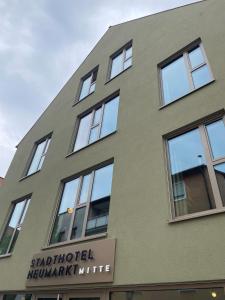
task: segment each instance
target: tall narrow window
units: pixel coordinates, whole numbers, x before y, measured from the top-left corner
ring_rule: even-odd
[[[175,137],[168,140],[169,164],[173,202],[172,200],[174,216],[177,217],[188,214],[196,213],[217,208],[217,209],[225,207],[225,130],[224,119],[222,119],[209,124],[204,124],[190,131]]]
[[[130,42],[128,45],[127,45],[122,49],[111,57],[111,66],[110,75],[110,79],[116,76],[123,71],[132,65],[132,46]]]
[[[13,208],[11,216],[8,222],[0,241],[0,255],[11,253],[13,250],[17,239],[28,208],[30,200],[30,198],[28,198],[15,204]]]
[[[30,164],[27,174],[28,175],[32,174],[38,171],[42,168],[43,163],[46,156],[47,152],[51,139],[51,137],[49,136],[40,142],[36,144],[35,151]]]
[[[162,96],[164,104],[170,103],[179,98],[205,85],[213,80],[212,74],[209,67],[204,51],[202,44],[200,42],[180,53],[168,63],[160,65],[161,73],[161,82]]]
[[[95,91],[96,83],[98,68],[95,68],[95,69],[83,78],[82,79],[80,92],[79,97],[79,101],[86,97],[90,94],[94,92]]]
[[[119,102],[119,96],[114,98],[98,107],[80,119],[79,127],[77,132],[76,139],[74,147],[74,152],[100,139],[101,138],[106,136],[115,131],[117,127],[117,121]]]
[[[59,207],[50,241],[50,244],[61,242],[68,240],[77,239],[92,235],[103,233],[107,231],[108,220],[112,181],[113,169],[113,164],[111,164],[92,171],[91,172],[65,183]]]

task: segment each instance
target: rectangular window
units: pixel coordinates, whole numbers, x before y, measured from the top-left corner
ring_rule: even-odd
[[[111,164],[100,168],[96,169],[86,174],[72,180],[64,183],[64,186],[59,207],[55,221],[53,230],[50,241],[50,244],[81,238],[106,232],[107,230],[109,210],[113,171],[113,164]]]
[[[184,51],[179,53],[176,57],[174,57],[168,62],[160,64],[161,78],[161,88],[162,92],[163,104],[167,104],[174,101],[191,92],[205,85],[213,80],[212,74],[201,42],[196,43]]]
[[[96,83],[98,68],[95,68],[94,70],[89,73],[89,74],[82,78],[81,83],[81,87],[79,95],[79,101],[80,101],[95,91]]]
[[[28,198],[14,204],[14,206],[11,215],[0,241],[0,255],[9,254],[7,253],[12,253],[13,250],[17,239],[28,208],[30,200],[30,198]]]
[[[224,118],[210,123],[203,124],[189,131],[168,140],[169,165],[172,193],[172,199],[173,213],[174,217],[177,217],[188,214],[197,213],[213,209],[222,209],[225,205],[225,129]]]
[[[132,65],[132,45],[133,44],[129,43],[122,49],[115,54],[111,56],[111,67],[109,80],[116,76],[120,73],[125,70]]]
[[[117,121],[119,102],[119,96],[118,96],[103,104],[90,112],[80,119],[79,126],[76,137],[75,145],[73,150],[76,151],[108,135],[116,130],[117,126]]]
[[[34,173],[38,171],[42,168],[43,163],[46,156],[47,152],[51,139],[51,137],[49,136],[41,140],[41,142],[36,143],[36,145],[34,153],[28,170],[27,175],[27,176]]]

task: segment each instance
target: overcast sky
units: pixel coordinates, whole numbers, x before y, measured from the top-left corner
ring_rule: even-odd
[[[0,118],[0,176],[4,177],[15,152],[15,147],[76,69],[81,63],[110,25],[120,23],[128,20],[189,3],[198,2],[197,0],[79,0],[0,0]]]

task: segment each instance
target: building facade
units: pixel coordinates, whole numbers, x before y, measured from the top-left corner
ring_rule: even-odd
[[[225,275],[225,242],[223,236],[225,221],[225,129],[224,121],[225,51],[224,34],[225,10],[225,0],[208,0],[112,26],[108,30],[78,69],[20,143],[0,192],[0,300],[34,299],[91,300],[200,299],[224,299]]]

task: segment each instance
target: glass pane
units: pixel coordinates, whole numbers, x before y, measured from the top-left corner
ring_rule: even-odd
[[[224,123],[221,119],[220,121],[215,122],[207,126],[206,126],[209,138],[212,151],[213,155],[213,158],[216,159],[225,156],[225,128]]]
[[[185,65],[184,59],[185,58],[181,57],[167,66],[162,69],[162,78],[163,92],[164,102],[165,104],[173,101],[174,100],[179,98],[188,93],[190,90],[187,71]]]
[[[111,73],[110,78],[112,78],[116,76],[118,74],[123,71],[123,53],[120,54],[114,58],[112,60]]]
[[[92,76],[91,74],[87,79],[84,80],[82,86],[79,99],[80,100],[87,96],[89,93],[90,88],[91,84],[91,80]]]
[[[21,226],[23,222],[26,214],[27,212],[28,207],[30,203],[30,199],[29,198],[26,202],[26,205],[24,210],[23,213],[22,217],[19,223],[20,223]]]
[[[86,203],[87,201],[89,188],[90,184],[91,174],[89,174],[85,176],[84,175],[83,179],[81,191],[79,202],[81,204]]]
[[[95,173],[92,192],[91,201],[95,201],[101,199],[110,195],[111,193],[112,178],[113,172],[113,164],[109,165],[100,169],[96,170]]]
[[[88,144],[88,140],[90,131],[91,121],[92,113],[89,114],[85,116],[86,117],[81,118],[78,131],[74,148],[74,151],[78,150],[82,148]]]
[[[110,197],[106,197],[108,198],[104,198],[99,201],[91,202],[89,211],[88,218],[85,235],[87,236],[100,233],[105,232],[107,231],[108,219],[109,209]]]
[[[47,138],[45,142],[46,145],[44,150],[44,154],[46,154],[49,147],[49,146],[51,139],[52,138]]]
[[[3,295],[3,300],[31,300],[32,296],[32,294],[7,294]],[[56,298],[55,300],[57,300]]]
[[[19,223],[25,203],[26,203],[26,200],[22,201],[16,204],[12,215],[10,220],[9,225],[11,228],[15,228]]]
[[[209,70],[207,65],[204,65],[204,66],[192,72],[192,76],[195,88],[198,88],[206,84],[212,80]]]
[[[125,54],[125,60],[126,60],[131,57],[132,57],[132,45],[130,48],[126,49]]]
[[[119,104],[119,97],[117,97],[105,104],[101,131],[100,137],[106,136],[107,135],[115,131],[117,127],[117,120]]]
[[[204,63],[204,58],[201,50],[199,46],[198,48],[194,49],[193,51],[189,52],[189,57],[192,68],[193,69],[200,65],[200,64]]]
[[[175,212],[176,216],[188,214],[211,209],[215,207],[211,186],[209,179],[204,152],[199,131],[196,129],[172,139],[168,141],[170,161],[171,178],[172,182]]]
[[[38,144],[34,155],[29,169],[27,175],[29,175],[37,171],[38,169],[38,167],[42,154],[43,153],[46,142],[46,141],[41,142],[43,143]]]
[[[58,213],[56,218],[54,227],[50,243],[54,243],[61,242],[67,240],[68,236],[68,233],[74,208],[79,185],[79,178],[78,178],[74,180],[66,183],[64,187],[64,189]]]
[[[96,83],[95,82],[91,84],[90,89],[90,93],[91,93],[95,91]]]
[[[91,129],[91,131],[89,141],[89,143],[92,143],[96,141],[99,137],[99,126],[97,126]]]
[[[130,58],[124,62],[124,69],[126,69],[132,65],[132,58]]]
[[[145,291],[147,290],[116,292],[112,292],[110,295],[110,299],[113,300],[213,300],[211,299],[223,300],[225,299],[224,295],[224,291],[223,288],[214,288],[194,289],[196,288],[189,289],[184,289],[164,290],[158,291],[160,290]]]
[[[82,233],[83,224],[85,213],[86,207],[83,207],[76,210],[74,222],[71,235],[71,239],[73,239],[81,237]]]
[[[40,157],[42,158],[41,159],[39,164],[37,170],[40,170],[42,167],[45,157],[45,155]]]
[[[10,247],[9,252],[10,254],[13,250],[15,245],[19,234],[21,229],[21,227],[17,227],[15,233],[13,237],[12,243]]]
[[[14,230],[14,228],[9,226],[10,225],[8,225],[4,233],[0,242],[0,255],[6,254],[10,243],[13,236]]]
[[[218,185],[220,192],[221,197],[224,207],[225,205],[225,163],[224,163],[214,166],[214,168],[217,180]]]
[[[93,123],[92,125],[94,126],[98,124],[99,124],[99,123],[101,119],[101,117],[102,107],[98,109],[95,111],[95,113]]]

